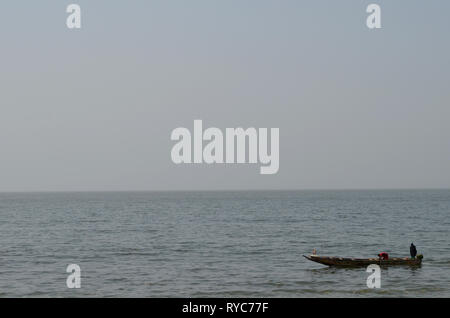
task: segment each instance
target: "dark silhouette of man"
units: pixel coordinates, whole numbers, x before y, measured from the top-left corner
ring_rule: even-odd
[[[412,243],[411,242],[410,251],[411,258],[415,259],[416,255],[417,255],[417,251],[416,246]]]

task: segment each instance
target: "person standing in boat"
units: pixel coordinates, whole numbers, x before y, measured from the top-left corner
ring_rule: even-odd
[[[410,250],[410,254],[412,259],[416,259],[415,258],[417,254],[417,251],[416,246],[412,243],[411,242]]]

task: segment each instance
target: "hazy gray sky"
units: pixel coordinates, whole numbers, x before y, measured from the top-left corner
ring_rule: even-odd
[[[34,1],[0,1],[0,191],[240,189],[276,189],[450,187],[450,36],[450,1],[399,0],[395,1],[240,0],[126,1],[48,0]],[[259,175],[259,165],[174,165],[171,160],[171,131],[179,126],[192,129],[193,119],[202,119],[205,127],[280,127],[280,169],[277,175]],[[366,5],[377,2],[382,8],[382,30],[369,30],[365,25]],[[67,30],[65,7],[72,2],[82,7],[82,30]]]

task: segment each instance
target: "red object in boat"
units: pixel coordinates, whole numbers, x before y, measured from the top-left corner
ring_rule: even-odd
[[[384,252],[382,252],[378,254],[379,258],[383,260],[388,260],[389,258],[388,253]]]

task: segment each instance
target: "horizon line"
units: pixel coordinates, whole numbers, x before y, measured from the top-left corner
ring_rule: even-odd
[[[417,187],[400,187],[396,188],[391,188],[314,188],[292,189],[219,189],[178,189],[172,190],[168,189],[148,190],[75,190],[26,190],[4,191],[0,191],[0,194],[21,194],[58,193],[157,193],[166,192],[164,193],[173,192],[287,192],[330,191],[413,191],[428,190],[426,191],[435,190],[450,190],[450,187],[425,187],[421,188]]]

